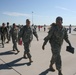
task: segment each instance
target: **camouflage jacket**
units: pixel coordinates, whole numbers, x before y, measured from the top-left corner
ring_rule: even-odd
[[[10,33],[12,37],[13,41],[14,40],[18,38],[18,33],[19,31],[17,27],[15,28],[11,28]]]
[[[32,28],[27,26],[22,26],[24,27],[20,29],[18,36],[18,40],[20,40],[21,37],[23,39],[21,40],[25,43],[26,42],[31,42],[33,38],[33,33],[35,37],[38,38],[37,32],[33,29]]]
[[[52,47],[53,46],[57,45],[61,46],[63,42],[63,38],[69,45],[70,43],[68,39],[68,36],[67,31],[65,27],[60,27],[54,23],[52,24],[47,36],[44,38],[44,43],[45,45],[48,41],[48,39]]]
[[[3,28],[2,26],[0,29],[0,32],[2,36],[7,34],[7,28],[5,27]]]

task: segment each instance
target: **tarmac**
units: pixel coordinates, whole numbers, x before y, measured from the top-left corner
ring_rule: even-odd
[[[24,49],[23,45],[21,46],[22,45],[18,45],[18,48],[20,52],[17,55],[15,50],[15,52],[13,51],[12,50],[12,42],[11,40],[9,44],[5,43],[5,47],[3,48],[2,49],[0,44],[0,75],[58,75],[58,71],[56,69],[55,64],[54,67],[56,71],[54,72],[48,71],[49,65],[50,65],[51,55],[52,57],[51,48],[49,43],[49,41],[45,47],[45,50],[42,50],[42,46],[44,37],[47,35],[47,31],[44,32],[43,29],[40,31],[38,31],[39,40],[38,42],[34,36],[32,43],[31,41],[30,50],[30,52],[32,56],[33,63],[29,64],[28,62],[30,61],[28,59],[24,59],[23,57]],[[63,75],[76,75],[76,49],[74,54],[73,54],[66,51],[66,46],[68,46],[68,45],[64,40],[61,51],[62,65],[62,71]],[[72,33],[70,34],[68,34],[69,39],[73,47],[76,48],[76,32],[72,31]]]

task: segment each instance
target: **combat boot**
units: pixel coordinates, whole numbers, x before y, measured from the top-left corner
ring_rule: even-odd
[[[27,59],[26,54],[24,52],[23,58]]]
[[[14,46],[12,51],[15,51]]]
[[[49,71],[55,72],[55,70],[52,66],[51,68],[50,66]]]
[[[24,55],[23,58],[27,59],[26,55],[25,57]]]
[[[49,70],[50,71],[54,72],[55,70],[51,64],[50,63]]]
[[[58,75],[63,75],[61,71],[62,70],[58,71]]]
[[[8,41],[5,43],[9,43],[9,41]]]
[[[17,54],[21,51],[17,50]]]
[[[4,48],[4,44],[2,44],[2,48]]]
[[[32,63],[33,62],[31,58],[29,58],[29,63]]]

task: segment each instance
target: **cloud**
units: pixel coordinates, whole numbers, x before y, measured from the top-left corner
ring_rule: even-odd
[[[76,11],[74,11],[64,7],[56,6],[55,8],[67,11],[71,12],[76,13]]]
[[[33,13],[33,17],[42,18],[48,18],[50,16],[46,16],[34,14],[34,13],[33,11],[31,14],[27,14],[16,12],[3,12],[2,14],[10,16],[18,17],[22,16],[27,17],[32,17],[32,14]]]
[[[64,10],[67,10],[68,12],[69,9],[63,7],[57,6],[56,7],[56,8]]]
[[[23,16],[30,17],[31,15],[32,14],[27,14],[15,12],[3,12],[3,14],[10,16],[17,16],[15,17],[19,16]]]

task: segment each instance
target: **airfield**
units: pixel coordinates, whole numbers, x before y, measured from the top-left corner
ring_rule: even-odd
[[[57,70],[54,72],[48,71],[49,65],[50,65],[51,55],[52,57],[51,48],[49,43],[49,41],[45,47],[45,50],[42,50],[42,46],[44,37],[48,34],[47,31],[48,33],[48,28],[47,26],[45,33],[42,27],[41,31],[38,31],[37,29],[37,31],[39,37],[39,41],[37,41],[35,37],[33,37],[33,41],[31,43],[30,48],[30,52],[32,56],[33,64],[32,62],[30,66],[28,63],[29,61],[28,59],[24,59],[23,56],[24,52],[24,48],[22,44],[22,46],[18,45],[18,48],[20,52],[17,54],[16,55],[16,50],[15,52],[13,51],[12,50],[12,42],[11,40],[9,44],[5,43],[5,48],[2,48],[0,43],[0,75],[58,75],[58,71]],[[71,34],[68,33],[68,36],[70,41],[72,45],[75,49],[75,53],[73,54],[66,51],[66,46],[68,46],[68,45],[64,40],[61,51],[62,65],[62,71],[63,75],[76,75],[76,32],[74,31],[73,30],[76,27],[72,27],[72,30]],[[56,70],[55,64],[54,67]]]

